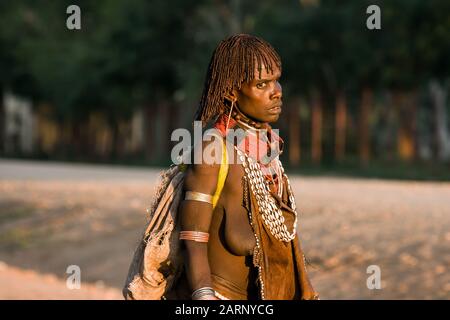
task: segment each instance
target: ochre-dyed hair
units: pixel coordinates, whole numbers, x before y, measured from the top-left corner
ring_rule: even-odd
[[[224,112],[226,107],[226,100],[225,95],[235,89],[239,90],[243,82],[249,82],[255,79],[255,72],[256,66],[259,71],[259,79],[261,76],[262,64],[266,67],[268,72],[274,73],[274,63],[281,70],[281,59],[273,47],[265,41],[255,36],[244,34],[238,34],[221,41],[213,53],[208,68],[203,91],[197,112],[195,116],[195,121],[202,121],[203,126],[213,118]]]

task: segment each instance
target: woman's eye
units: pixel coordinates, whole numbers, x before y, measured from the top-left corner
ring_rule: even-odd
[[[266,83],[264,82],[260,83],[257,83],[256,87],[259,89],[261,89],[265,87],[266,85]]]

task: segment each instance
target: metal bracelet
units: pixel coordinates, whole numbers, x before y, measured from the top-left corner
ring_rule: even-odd
[[[184,200],[191,200],[209,203],[209,204],[213,204],[212,198],[214,196],[207,194],[194,191],[186,191]]]
[[[191,297],[192,297],[193,300],[200,300],[204,297],[208,296],[212,296],[215,297],[215,292],[213,288],[209,287],[202,287],[198,289],[197,289],[193,292]]]
[[[202,242],[207,243],[209,239],[209,233],[196,231],[180,231],[179,238],[181,240],[190,240],[198,242]]]

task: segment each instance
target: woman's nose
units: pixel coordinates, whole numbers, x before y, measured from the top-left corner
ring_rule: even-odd
[[[273,93],[272,94],[271,98],[274,99],[281,99],[282,97],[282,89],[281,84],[277,81],[275,84]]]

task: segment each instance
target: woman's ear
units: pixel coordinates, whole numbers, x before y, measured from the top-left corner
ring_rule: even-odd
[[[237,93],[235,89],[234,89],[230,92],[225,94],[224,97],[226,99],[231,102],[236,102],[237,100]]]

